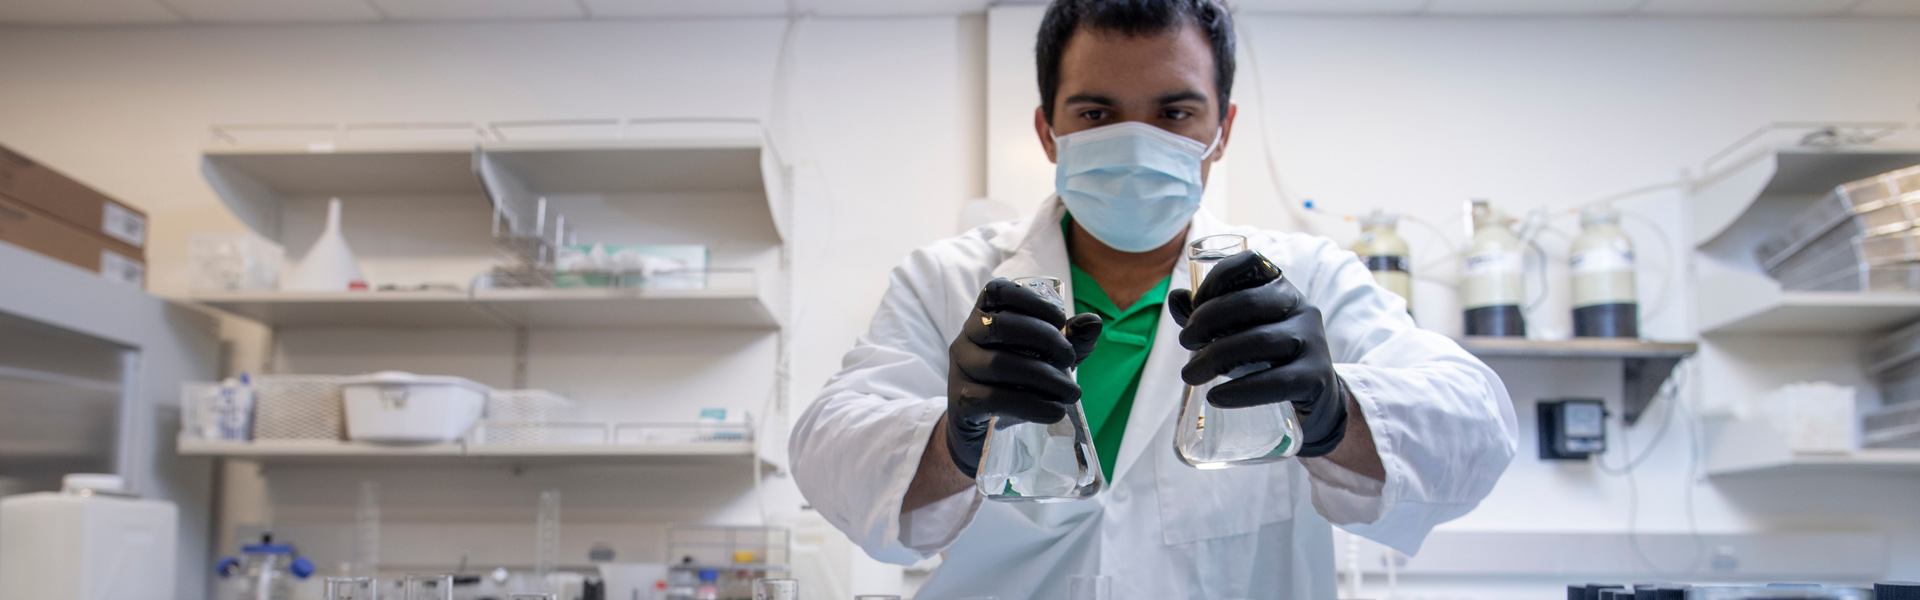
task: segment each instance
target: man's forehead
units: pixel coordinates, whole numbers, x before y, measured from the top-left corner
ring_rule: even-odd
[[[1204,31],[1195,24],[1188,24],[1160,31],[1132,33],[1108,29],[1081,27],[1070,38],[1064,50],[1060,66],[1062,99],[1068,102],[1085,95],[1112,97],[1124,96],[1136,102],[1146,95],[1164,104],[1193,99],[1211,99],[1214,69],[1211,45]]]

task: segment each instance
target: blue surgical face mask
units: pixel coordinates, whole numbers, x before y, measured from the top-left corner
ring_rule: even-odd
[[[1186,226],[1200,205],[1203,191],[1201,164],[1219,142],[1219,133],[1210,145],[1141,122],[1124,122],[1054,137],[1056,152],[1056,190],[1075,221],[1104,244],[1124,252],[1144,252],[1165,245]]]

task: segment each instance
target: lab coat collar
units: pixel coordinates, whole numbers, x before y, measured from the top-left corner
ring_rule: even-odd
[[[1177,376],[1190,354],[1178,345],[1179,327],[1163,305],[1153,348],[1145,365],[1113,473],[1115,481],[1126,474],[1171,424],[1184,398],[1184,384]],[[1009,257],[994,269],[993,277],[1051,276],[1065,282],[1069,303],[1073,297],[1068,253],[1059,223],[1065,213],[1065,206],[1055,194],[1043,202],[1035,215],[1000,238],[1014,243],[1001,248],[1010,251]],[[1230,227],[1203,208],[1192,218],[1186,238],[1188,243],[1206,236],[1230,232]],[[1187,262],[1176,261],[1171,288],[1190,287]]]

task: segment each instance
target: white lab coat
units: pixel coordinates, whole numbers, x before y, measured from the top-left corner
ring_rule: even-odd
[[[1137,392],[1109,487],[1090,500],[1053,504],[1014,504],[985,501],[973,489],[902,515],[902,500],[933,430],[945,412],[948,344],[958,335],[982,286],[992,278],[1043,275],[1070,281],[1068,259],[1059,223],[1065,208],[1051,197],[1033,219],[988,225],[913,252],[896,270],[870,328],[796,425],[791,441],[791,472],[811,505],[875,559],[906,565],[946,550],[946,560],[918,595],[921,600],[942,600],[991,595],[1003,600],[1066,598],[1068,575],[1111,575],[1115,600],[1210,599],[1330,599],[1336,595],[1330,522],[1411,554],[1435,525],[1469,512],[1487,494],[1516,451],[1515,414],[1501,381],[1489,368],[1442,335],[1416,328],[1400,298],[1378,286],[1355,256],[1322,237],[1227,227],[1202,210],[1193,220],[1189,240],[1218,233],[1242,233],[1322,311],[1331,355],[1369,424],[1387,474],[1384,484],[1318,458],[1201,472],[1182,463],[1172,451],[1172,428],[1184,390],[1178,374],[1190,354],[1177,345],[1178,325],[1164,312]],[[1186,286],[1188,271],[1183,260],[1172,275],[1176,286]]]

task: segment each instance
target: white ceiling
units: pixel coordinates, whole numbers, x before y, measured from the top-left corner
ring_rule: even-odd
[[[997,4],[1038,4],[1040,0],[0,0],[0,24],[33,25],[90,25],[216,23],[351,23],[390,21],[563,20],[704,17],[774,17],[796,12],[832,16],[938,15],[977,12]],[[1848,16],[1920,16],[1920,0],[1233,0],[1237,12],[1248,14],[1405,15],[1444,16],[1758,16],[1791,17]]]

